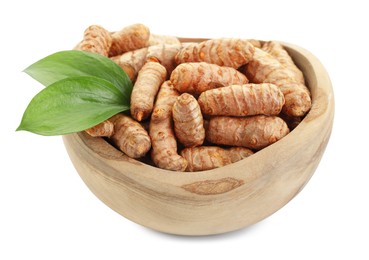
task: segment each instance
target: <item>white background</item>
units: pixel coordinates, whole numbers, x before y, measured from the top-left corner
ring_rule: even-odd
[[[1,1],[0,8],[0,116],[0,259],[162,259],[365,259],[369,259],[369,223],[369,169],[368,164],[369,132],[367,127],[369,96],[369,55],[368,10],[364,5],[366,1],[235,1],[230,0],[208,3],[201,1],[108,1],[13,1]],[[301,193],[282,209],[265,220],[251,227],[227,234],[207,237],[185,237],[162,234],[142,227],[122,217],[100,202],[86,187],[72,165],[64,148],[61,137],[44,137],[25,132],[15,132],[24,111],[32,97],[43,87],[21,71],[29,65],[51,53],[71,48],[81,39],[84,29],[92,24],[99,24],[112,31],[137,22],[147,24],[153,33],[197,37],[232,37],[282,40],[299,45],[311,51],[323,63],[330,75],[335,92],[336,110],[334,126],[330,141],[319,166],[311,180]]]

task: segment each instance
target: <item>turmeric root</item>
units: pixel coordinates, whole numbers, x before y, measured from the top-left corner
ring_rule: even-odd
[[[111,57],[109,58],[121,67],[126,73],[133,83],[136,79],[137,75],[140,70],[146,62],[146,60],[147,48],[143,48],[132,51],[126,52],[124,54]]]
[[[166,77],[166,69],[160,63],[154,62],[147,62],[142,68],[139,73],[136,81],[133,88],[131,96],[131,105],[130,109],[132,117],[138,121],[148,118],[152,111],[154,105],[154,101],[161,84],[165,81]]]
[[[175,45],[179,45],[181,44],[178,38],[174,36],[164,35],[150,34],[149,40],[149,44],[150,46],[155,45],[161,44],[160,45],[164,44],[168,45],[172,44]]]
[[[188,164],[186,171],[191,171],[189,172],[208,170],[224,166],[233,163],[249,156],[254,153],[249,149],[241,147],[233,147],[229,149],[224,149],[219,147],[213,146],[199,146],[201,147],[186,148],[181,151],[181,155],[187,160]]]
[[[108,52],[112,43],[112,39],[110,33],[102,27],[97,25],[90,25],[85,31],[83,40],[79,43],[75,49],[94,53],[99,54],[104,56],[108,56]],[[112,135],[114,130],[114,125],[106,119],[105,121],[91,128],[85,130],[85,132],[94,137],[103,136],[108,137]]]
[[[296,83],[303,83],[299,79],[295,78],[295,74],[290,70],[283,65],[274,57],[268,53],[260,49],[256,48],[253,60],[246,66],[244,72],[252,82],[257,83],[272,83],[278,86],[291,82]]]
[[[241,39],[226,38],[217,39],[207,40],[199,43],[195,43],[189,44],[184,48],[177,54],[175,59],[178,64],[188,62],[206,62],[223,66],[231,67],[236,69],[243,65],[248,63],[251,60],[254,53],[254,47],[249,41]]]
[[[247,41],[249,41],[253,46],[257,48],[261,48],[262,47],[262,43],[258,40],[256,39],[247,39]]]
[[[146,153],[150,150],[151,146],[151,141],[149,136],[146,130],[137,122],[130,117],[123,114],[119,113],[108,120],[114,124],[114,133],[110,138],[115,145],[123,152],[127,155],[132,158],[140,158],[146,155]]]
[[[210,64],[205,62],[196,62],[192,63],[183,63],[177,66],[173,71],[170,78],[171,81],[177,90],[182,93],[186,92],[191,94],[198,95],[207,90],[219,87],[222,87],[235,84],[244,84],[249,82],[246,76],[239,72],[235,69],[228,67],[222,67],[218,65],[214,64]]]
[[[112,34],[112,44],[109,53],[109,57],[119,55],[125,52],[130,51],[148,46],[150,33],[149,28],[142,24],[134,24],[123,28],[123,29]]]
[[[108,56],[108,53],[110,48],[112,44],[112,38],[109,32],[102,27],[97,25],[91,25],[85,30],[83,39],[80,43],[75,49],[94,53],[99,54],[104,56]]]
[[[155,165],[161,168],[174,171],[184,171],[187,166],[187,161],[177,153],[177,144],[174,133],[172,119],[172,108],[175,101],[179,94],[174,88],[172,84],[168,81],[165,81],[160,88],[151,118],[149,126],[149,132],[152,142],[152,148],[151,157]]]
[[[161,44],[159,45],[155,45],[124,53],[124,54],[112,57],[111,58],[114,62],[118,64],[127,74],[131,80],[131,81],[135,81],[138,73],[146,62],[147,61],[156,61],[163,65],[167,70],[168,76],[172,72],[176,65],[174,58],[177,52],[180,50],[181,46],[180,44],[176,45]]]
[[[238,116],[246,116],[263,114],[266,115],[278,115],[280,112],[284,103],[284,98],[283,94],[276,85],[268,83],[263,83],[261,84],[256,84],[234,85],[229,86],[205,91],[199,96],[198,100],[201,110],[204,114],[211,115]]]
[[[288,116],[288,115],[281,113],[278,116],[282,118],[287,124],[290,130],[291,131],[297,127],[301,122],[303,118],[301,117]]]
[[[295,73],[283,65],[274,57],[260,49],[256,48],[253,59],[245,68],[245,73],[250,80],[255,83],[272,83],[278,86],[284,95],[285,99],[285,104],[281,111],[290,116],[303,116],[311,109],[311,102],[310,93],[307,87],[301,83],[301,79],[296,77]]]
[[[172,43],[171,45],[165,44],[160,44],[162,45],[157,45],[148,47],[147,55],[146,56],[146,60],[152,61],[156,61],[163,65],[167,70],[168,75],[170,75],[177,65],[176,64],[174,58],[177,52],[180,50],[181,46],[180,44],[173,45]]]
[[[173,114],[174,128],[177,139],[186,147],[191,147],[198,146],[202,144],[205,138],[205,130],[203,124],[203,119],[201,111],[196,99],[191,95],[187,93],[182,93],[177,99],[173,106],[172,112]]]
[[[247,148],[241,147],[233,147],[227,150],[231,159],[232,164],[233,163],[241,160],[255,153],[251,150]]]
[[[270,54],[274,57],[284,66],[289,70],[295,74],[295,78],[297,83],[305,84],[304,77],[302,73],[295,64],[290,56],[280,43],[273,41],[268,41],[270,42],[265,42],[262,47],[263,48],[261,49]]]
[[[219,116],[221,117],[213,117],[210,119],[206,133],[206,138],[210,143],[246,147],[252,149],[261,149],[277,141],[289,133],[288,125],[280,118],[275,116],[269,116],[259,115],[257,116],[246,117],[240,118]]]
[[[108,120],[106,120],[95,126],[85,130],[86,133],[93,137],[110,137],[114,132],[114,124]]]

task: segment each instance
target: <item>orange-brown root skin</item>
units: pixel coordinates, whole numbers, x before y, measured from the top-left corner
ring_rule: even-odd
[[[131,106],[130,108],[132,117],[138,121],[144,120],[149,117],[152,111],[154,105],[154,101],[160,87],[163,82],[165,81],[167,72],[165,68],[160,63],[154,62],[147,62],[142,68],[139,73],[136,81],[133,88],[131,96]]]
[[[121,55],[111,57],[111,61],[112,60],[122,68],[127,74],[132,82],[136,80],[138,73],[146,62],[147,48],[142,48],[136,50],[127,52]]]
[[[111,118],[110,121],[114,123],[115,128],[115,132],[110,138],[115,145],[123,152],[127,155],[132,158],[140,158],[146,155],[146,153],[150,150],[151,146],[151,141],[149,136],[146,130],[136,121],[130,117],[120,113]]]
[[[284,66],[289,69],[289,70],[295,74],[294,76],[297,82],[302,83],[300,84],[305,84],[303,73],[300,71],[293,61],[291,57],[288,53],[283,47],[280,43],[273,41],[268,41],[263,44],[262,49],[263,50],[270,54],[274,57]]]
[[[93,137],[110,137],[114,132],[114,124],[108,120],[106,120],[102,122],[95,126],[85,130],[86,133]]]
[[[246,76],[239,72],[235,69],[228,67],[223,67],[215,64],[211,64],[204,62],[195,62],[193,63],[183,63],[177,66],[173,71],[170,78],[171,81],[177,90],[182,93],[186,92],[191,94],[198,95],[207,90],[215,88],[222,87],[235,84],[244,84],[249,82]]]
[[[119,31],[112,34],[112,44],[109,53],[110,57],[122,54],[122,53],[142,48],[148,46],[150,34],[149,28],[142,24],[135,24],[128,26]]]
[[[208,170],[224,166],[228,164],[233,163],[249,156],[254,153],[249,149],[241,147],[233,147],[229,149],[224,149],[219,147],[213,146],[201,146],[199,147],[186,148],[181,151],[181,155],[187,160],[188,164],[186,171],[191,171],[189,172]]]
[[[251,150],[247,148],[241,147],[231,147],[231,148],[227,150],[230,157],[232,163],[239,161],[245,158],[250,156],[251,155],[255,153]]]
[[[175,56],[181,48],[181,44],[158,44],[160,45],[149,46],[146,58],[146,60],[156,61],[163,65],[167,70],[168,75],[170,75],[177,65],[175,61]]]
[[[310,110],[311,106],[311,100],[310,93],[306,86],[302,84],[296,83],[287,83],[280,86],[280,88],[285,98],[285,104],[282,110],[283,113],[290,116],[299,117],[303,116]]]
[[[283,113],[279,114],[279,116],[280,117],[286,122],[288,126],[291,131],[298,126],[301,122],[303,118],[301,117],[299,117],[289,116]]]
[[[246,39],[256,48],[261,48],[262,46],[262,44],[259,40],[255,39]]]
[[[104,56],[108,56],[108,52],[112,43],[112,39],[110,34],[107,30],[100,26],[96,25],[91,25],[85,30],[83,39],[78,45],[75,49],[94,53],[99,54]],[[85,130],[85,132],[94,137],[109,137],[113,134],[114,130],[114,126],[109,120],[105,120],[105,121],[91,128]]]
[[[203,119],[201,111],[197,101],[193,96],[187,93],[182,93],[177,99],[173,106],[172,112],[173,116],[175,134],[180,143],[181,143],[186,147],[192,147],[201,145],[204,141],[205,137],[205,130],[203,124]]]
[[[174,36],[164,35],[150,34],[149,41],[149,46],[166,44],[167,45],[180,45],[181,43],[178,38]]]
[[[252,149],[261,149],[279,140],[289,133],[288,125],[280,118],[275,116],[268,116],[260,115],[258,116],[245,117],[241,118],[220,116],[218,117],[213,117],[210,119],[206,133],[206,138],[210,143],[244,147]]]
[[[236,69],[243,65],[248,63],[252,58],[255,50],[253,44],[247,40],[230,38],[222,38],[220,39],[213,39],[204,41],[200,43],[193,43],[189,44],[185,47],[178,53],[176,57],[176,61],[179,65],[181,63],[192,62],[204,62],[216,64],[222,66],[232,67]]]
[[[173,129],[172,116],[172,108],[175,101],[179,94],[174,88],[169,81],[165,81],[161,86],[156,100],[149,127],[149,132],[152,142],[152,148],[151,157],[155,165],[160,168],[175,171],[185,171],[187,165],[187,161],[177,153],[177,144]]]
[[[83,39],[79,45],[78,45],[77,49],[98,54],[105,56],[108,56],[108,53],[110,48],[112,44],[112,38],[109,32],[102,27],[97,25],[91,25],[85,30]]]
[[[174,58],[176,54],[182,46],[180,44],[176,45],[161,44],[159,45],[155,45],[127,52],[121,55],[110,57],[116,63],[127,73],[133,83],[136,80],[138,73],[142,68],[144,64],[148,61],[153,61],[158,62],[166,68],[168,76],[172,72],[176,65]]]
[[[303,116],[311,109],[311,100],[310,93],[307,87],[301,82],[301,78],[297,77],[295,72],[282,64],[275,58],[271,55],[260,49],[256,48],[253,59],[245,68],[245,73],[252,83],[273,83],[279,87],[284,95],[285,99],[285,104],[283,108],[283,112],[290,116]]]
[[[268,83],[263,83],[261,84],[253,84],[235,85],[209,90],[204,92],[199,96],[198,101],[202,112],[207,115],[239,116],[246,116],[263,114],[266,115],[278,115],[280,112],[285,102],[284,95],[276,85]]]

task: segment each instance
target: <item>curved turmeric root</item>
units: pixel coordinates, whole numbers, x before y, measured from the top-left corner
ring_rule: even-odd
[[[252,82],[259,83],[272,83],[278,86],[284,95],[285,99],[285,104],[281,111],[290,116],[303,116],[311,109],[311,102],[310,93],[307,87],[301,82],[301,78],[297,77],[295,72],[284,66],[274,57],[260,49],[256,48],[253,59],[245,68],[245,73]]]
[[[283,47],[280,43],[274,41],[270,41],[264,43],[261,49],[268,53],[274,57],[284,66],[294,73],[295,75],[296,82],[303,84],[305,84],[303,73],[300,71],[293,61],[291,57],[288,53]]]
[[[235,69],[228,67],[222,67],[218,65],[214,64],[210,64],[205,62],[194,62],[192,63],[183,63],[177,66],[173,71],[170,78],[171,81],[177,90],[182,93],[186,92],[191,94],[198,95],[207,90],[230,85],[237,84],[244,84],[249,82],[246,76],[239,72]]]
[[[149,40],[149,44],[150,46],[155,45],[160,45],[164,44],[169,45],[171,44],[176,45],[180,45],[181,43],[177,37],[168,35],[164,35],[150,34]]]
[[[253,152],[249,149],[241,147],[233,147],[229,149],[224,149],[219,147],[213,146],[199,146],[201,147],[186,148],[181,151],[181,155],[187,160],[188,164],[186,171],[191,171],[189,172],[208,170],[220,167],[236,162],[253,154]]]
[[[253,44],[246,40],[241,39],[227,38],[223,38],[219,39],[213,39],[204,41],[199,43],[195,43],[187,44],[176,56],[176,61],[179,65],[180,63],[193,62],[206,62],[223,66],[231,67],[236,69],[243,65],[248,63],[252,59],[254,52],[254,48]]]
[[[149,28],[142,24],[134,24],[123,28],[123,29],[112,34],[112,44],[109,52],[109,56],[114,56],[119,55],[125,52],[130,51],[148,46],[149,39],[150,33]]]
[[[253,84],[235,85],[209,90],[204,92],[199,96],[198,100],[201,110],[204,114],[211,115],[238,116],[246,116],[263,114],[266,115],[278,115],[280,112],[285,102],[283,94],[275,84],[263,83],[261,84]]]
[[[112,38],[109,32],[102,27],[97,25],[91,25],[85,30],[83,39],[76,48],[76,49],[80,50],[94,53],[99,54],[104,56],[108,56],[108,53],[110,48],[112,44]]]
[[[126,52],[121,55],[114,56],[109,58],[113,61],[123,69],[133,83],[136,79],[137,75],[140,70],[146,62],[146,60],[147,48],[142,48],[132,51]]]
[[[147,50],[146,60],[150,61],[154,61],[158,62],[162,65],[167,69],[167,74],[170,75],[177,65],[175,62],[174,58],[177,52],[181,49],[181,45],[179,44],[174,44],[176,45],[170,44],[161,44],[159,45],[149,46]]]
[[[111,57],[111,59],[121,67],[127,74],[131,80],[131,81],[135,81],[138,73],[147,61],[154,61],[158,62],[166,68],[168,75],[172,72],[176,65],[174,58],[176,54],[180,49],[182,45],[172,45],[162,44],[160,45],[155,45],[143,48],[128,52],[118,56]]]
[[[114,132],[114,124],[108,120],[106,120],[95,126],[85,130],[86,133],[93,137],[110,137]]]
[[[247,41],[249,41],[253,46],[257,48],[261,48],[262,46],[262,42],[261,44],[260,40],[254,39],[247,39]]]
[[[232,164],[233,163],[241,160],[255,153],[251,150],[247,148],[241,147],[233,147],[229,149],[227,149],[227,151],[231,159]]]
[[[107,30],[100,26],[96,25],[91,25],[85,30],[83,40],[74,48],[77,50],[85,51],[107,56],[112,43],[112,39],[110,34]],[[85,130],[85,132],[94,137],[100,137],[102,136],[109,137],[113,134],[114,128],[113,124],[107,120],[91,128]]]
[[[291,131],[298,126],[301,122],[303,118],[301,117],[297,117],[289,116],[285,114],[281,113],[280,115],[279,113],[279,117],[280,117],[285,121],[288,126],[290,130]]]
[[[116,146],[123,152],[127,155],[132,158],[138,158],[142,157],[149,151],[151,147],[151,143],[150,138],[146,130],[136,121],[132,119],[132,118],[121,113],[116,115],[89,129],[85,130],[88,134],[94,137],[109,137]]]
[[[177,153],[177,143],[174,135],[172,119],[172,107],[179,94],[174,88],[169,81],[165,81],[160,88],[151,118],[149,128],[149,132],[152,142],[152,150],[151,157],[155,165],[161,168],[174,171],[184,171],[187,166],[187,161]]]
[[[202,114],[198,103],[196,99],[191,95],[187,93],[182,93],[177,99],[173,106],[172,113],[173,111],[173,117],[175,134],[181,144],[182,143],[185,147],[191,147],[198,146],[202,144],[205,138],[205,132]]]
[[[146,153],[150,150],[151,146],[151,141],[149,136],[146,130],[137,122],[130,117],[123,114],[119,113],[108,120],[114,124],[114,132],[110,138],[115,145],[123,152],[127,155],[132,158],[140,158],[146,155]]]
[[[210,119],[206,133],[206,139],[210,142],[217,144],[246,147],[252,149],[261,149],[279,140],[289,133],[288,125],[280,118],[275,116],[268,116],[260,115],[258,116],[245,117],[241,118],[219,116],[221,117],[213,117]]]
[[[154,101],[158,91],[161,85],[166,78],[167,73],[165,68],[160,63],[154,62],[147,62],[142,68],[139,73],[137,80],[134,85],[131,96],[131,105],[130,109],[132,117],[138,121],[148,118],[152,111],[154,105]]]

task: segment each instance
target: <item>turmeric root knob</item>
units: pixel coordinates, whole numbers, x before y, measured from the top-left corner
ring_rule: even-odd
[[[181,44],[180,40],[176,37],[174,36],[166,35],[150,34],[149,40],[149,44],[150,46],[155,45],[160,45],[164,44],[171,45],[179,45]]]
[[[149,28],[142,24],[134,24],[123,28],[123,29],[112,34],[112,44],[110,49],[109,56],[114,56],[119,55],[125,52],[130,51],[148,46],[149,39],[150,33]]]
[[[109,32],[102,27],[97,25],[91,25],[85,30],[83,39],[79,45],[78,45],[77,49],[98,54],[105,56],[108,56],[108,53],[110,48],[112,44],[112,38]]]
[[[175,45],[162,44],[160,45],[155,45],[127,52],[121,55],[111,57],[111,59],[121,67],[127,74],[131,80],[131,81],[135,81],[138,73],[147,61],[154,61],[158,62],[162,65],[167,69],[167,73],[170,74],[176,66],[174,59],[174,57],[181,47],[181,44]]]
[[[215,88],[222,87],[235,84],[244,84],[249,82],[246,76],[239,72],[235,69],[228,67],[222,67],[218,65],[214,64],[210,64],[205,62],[196,62],[192,63],[183,63],[177,66],[173,71],[170,78],[171,81],[177,90],[182,93],[186,92],[191,94],[198,95],[207,90]]]
[[[134,85],[131,96],[131,105],[130,109],[132,117],[139,121],[148,118],[152,111],[154,105],[154,101],[161,84],[164,82],[167,73],[165,68],[160,64],[156,62],[147,62],[142,68],[139,73],[137,80]]]
[[[104,56],[108,56],[108,52],[112,43],[112,39],[110,34],[107,30],[100,26],[96,25],[91,25],[85,30],[83,39],[78,45],[75,49],[94,53],[99,54]],[[85,132],[94,137],[103,136],[109,137],[113,134],[114,128],[113,124],[107,120],[91,128],[85,130]]]
[[[107,120],[106,120],[95,126],[85,130],[86,133],[93,137],[110,137],[114,132],[114,125],[111,121]]]
[[[199,147],[186,148],[181,151],[181,155],[187,160],[188,164],[186,171],[191,171],[189,172],[208,170],[224,166],[233,163],[249,156],[254,153],[249,149],[241,147],[233,147],[229,149],[224,149],[219,147],[213,146],[201,146]]]
[[[288,125],[280,118],[275,116],[268,116],[260,115],[258,116],[245,117],[241,118],[220,116],[218,117],[213,117],[210,119],[206,133],[206,139],[210,142],[217,144],[246,147],[252,149],[261,149],[279,140],[289,133]]]
[[[140,158],[146,155],[146,153],[150,150],[151,146],[151,141],[149,136],[146,130],[137,122],[128,116],[120,113],[109,119],[114,125],[115,130],[113,135],[110,138],[115,145],[123,152],[127,155],[132,158]]]
[[[152,148],[151,157],[155,165],[161,168],[174,171],[184,171],[187,166],[187,161],[177,153],[177,143],[174,134],[172,119],[172,108],[175,101],[179,94],[174,88],[169,81],[164,82],[160,88],[154,108],[149,127],[149,132],[152,142]]]
[[[172,112],[173,116],[175,134],[181,144],[182,143],[185,147],[192,147],[197,146],[202,144],[205,138],[205,130],[203,126],[203,119],[201,111],[196,99],[191,95],[187,93],[182,93],[177,99],[173,106]]]
[[[140,69],[142,68],[146,61],[145,58],[147,52],[147,48],[143,48],[136,50],[127,52],[121,55],[114,56],[109,58],[113,61],[123,69],[126,73],[132,82],[134,82]]]
[[[272,83],[278,86],[281,90],[285,97],[285,104],[283,108],[284,113],[290,116],[303,116],[311,109],[311,102],[310,93],[307,87],[301,82],[303,80],[299,77],[296,77],[296,73],[287,67],[282,65],[276,58],[260,49],[256,48],[253,59],[246,67],[245,73],[250,80],[255,83]]]
[[[234,85],[205,91],[199,96],[198,101],[199,104],[203,113],[207,115],[241,116],[246,116],[262,114],[267,115],[278,115],[280,112],[285,102],[283,94],[276,85],[267,83],[261,84],[254,84]]]
[[[243,65],[248,63],[251,60],[255,50],[253,44],[246,40],[241,39],[226,38],[216,39],[208,40],[198,43],[192,43],[185,46],[176,56],[176,63],[195,62],[206,62],[223,66],[231,67],[236,69]]]
[[[273,41],[268,41],[270,42],[265,42],[262,47],[262,49],[274,57],[284,66],[289,70],[295,74],[294,76],[297,82],[300,82],[301,84],[305,84],[303,73],[300,71],[293,61],[291,57],[288,53],[283,47],[280,43]]]
[[[282,85],[281,84],[280,89],[284,95],[285,99],[285,104],[282,109],[282,112],[287,115],[292,116],[298,117],[303,116],[310,110],[311,106],[311,100],[308,88],[304,84],[294,83],[286,83]]]
[[[147,50],[146,60],[150,61],[154,61],[158,62],[162,65],[167,69],[167,74],[170,75],[177,65],[175,62],[174,58],[177,52],[180,50],[181,46],[180,44],[161,44],[159,45],[149,46]]]

